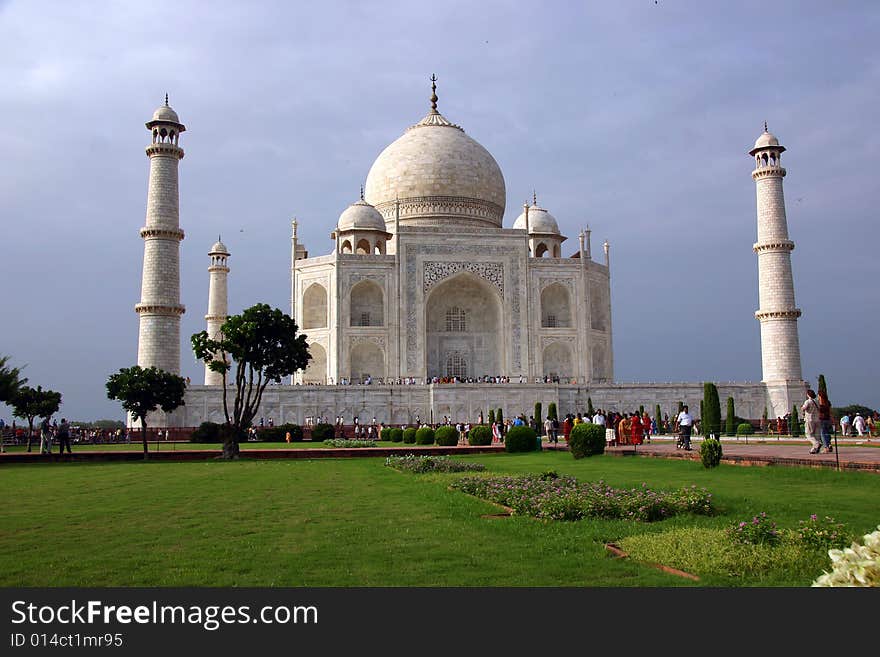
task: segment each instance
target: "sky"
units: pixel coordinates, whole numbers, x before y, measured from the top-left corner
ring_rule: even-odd
[[[509,228],[534,190],[568,237],[562,255],[575,253],[580,228],[592,228],[594,258],[601,259],[602,241],[610,241],[615,379],[620,382],[760,381],[761,369],[757,280],[755,192],[749,150],[767,122],[786,149],[784,182],[794,275],[804,378],[813,385],[823,372],[833,404],[880,406],[877,335],[880,268],[877,108],[880,104],[880,4],[873,2],[720,2],[635,0],[620,2],[255,2],[0,0],[0,239],[2,243],[0,349],[30,382],[63,393],[62,416],[81,421],[125,417],[119,403],[106,399],[107,376],[136,362],[143,243],[138,233],[145,219],[149,134],[144,125],[167,94],[187,129],[179,141],[187,154],[180,164],[181,255],[181,373],[200,383],[205,373],[189,347],[189,336],[205,328],[210,247],[220,234],[230,251],[229,306],[232,314],[261,301],[290,312],[290,220],[295,216],[310,256],[331,253],[330,234],[340,213],[355,200],[375,157],[429,110],[430,76],[436,73],[439,110],[494,154],[508,188],[504,226]]]

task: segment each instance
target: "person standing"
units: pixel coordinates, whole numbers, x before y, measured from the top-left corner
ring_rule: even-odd
[[[850,418],[848,414],[844,414],[840,419],[841,431],[842,436],[846,437],[851,435],[851,429]]]
[[[638,412],[634,412],[630,421],[631,433],[631,443],[634,445],[639,445],[643,443],[644,429],[641,417]]]
[[[569,413],[565,418],[563,422],[563,432],[564,442],[568,443],[571,432],[573,426],[571,416]],[[554,441],[558,443],[558,440]]]
[[[827,394],[823,389],[818,392],[817,400],[819,407],[819,414],[820,430],[823,446],[826,452],[830,453],[834,450],[831,446],[831,435],[833,426],[832,406]]]
[[[59,444],[59,454],[63,454],[66,445],[68,454],[72,454],[70,439],[70,428],[66,418],[63,418],[57,430],[57,436]]]
[[[676,423],[678,426],[680,434],[680,440],[682,448],[688,451],[691,451],[691,446],[690,442],[693,423],[693,418],[689,413],[689,408],[685,404],[677,417]]]
[[[548,437],[548,441],[552,443],[552,421],[549,416],[543,421],[543,426],[544,434]]]
[[[49,417],[44,418],[40,426],[40,436],[41,440],[40,449],[41,454],[51,454],[52,438],[52,428]]]
[[[857,412],[852,422],[852,427],[856,430],[859,437],[863,437],[866,433],[866,423],[864,418],[861,414]]]
[[[821,427],[820,422],[820,408],[819,403],[816,398],[816,393],[811,389],[806,389],[807,398],[803,404],[801,409],[804,414],[805,434],[811,442],[810,454],[814,454],[819,453],[821,449],[820,434]]]

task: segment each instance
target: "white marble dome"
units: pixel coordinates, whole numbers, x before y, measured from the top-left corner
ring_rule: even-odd
[[[151,121],[160,122],[165,122],[180,123],[178,115],[172,108],[167,105],[163,105],[156,109],[153,114]]]
[[[769,133],[766,129],[759,137],[755,143],[753,150],[768,147],[779,147],[779,140],[771,133]]]
[[[209,255],[220,254],[230,255],[227,248],[219,239],[211,248]]]
[[[337,225],[337,227],[340,232],[352,230],[371,230],[386,231],[386,226],[385,221],[380,213],[372,205],[361,199],[347,208],[340,216]]]
[[[536,205],[529,206],[529,234],[560,234],[558,223],[554,216],[545,209],[541,208]],[[525,212],[522,212],[514,223],[513,228],[518,229],[526,229],[526,223]]]
[[[382,214],[389,225],[394,221],[396,200],[400,200],[400,223],[406,225],[451,225],[501,227],[506,201],[506,188],[500,168],[489,152],[457,126],[432,109],[427,116],[382,151],[371,167],[366,181],[365,198]]]

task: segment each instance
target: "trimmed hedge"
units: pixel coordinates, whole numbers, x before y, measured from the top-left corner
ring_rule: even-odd
[[[335,426],[325,423],[320,423],[313,426],[311,436],[313,441],[318,441],[331,440],[335,438]]]
[[[575,459],[596,455],[604,453],[606,445],[605,432],[605,428],[601,425],[585,422],[574,426],[569,437],[569,449]]]
[[[421,427],[416,431],[415,438],[415,443],[419,445],[432,445],[435,441],[435,431],[430,427]]]
[[[390,428],[390,442],[402,442],[403,440],[404,433],[403,429],[399,428]]]
[[[380,433],[380,440],[386,442],[391,440],[391,433],[392,429],[389,427],[384,427]]]
[[[505,437],[505,451],[510,452],[526,452],[535,451],[537,444],[537,435],[535,431],[527,426],[514,426],[510,428]]]
[[[751,435],[754,433],[754,429],[751,423],[745,422],[741,423],[737,426],[736,433],[739,437],[741,435],[744,436]]]
[[[438,427],[435,433],[436,444],[440,446],[454,446],[458,444],[459,438],[458,432],[455,427],[444,425],[445,426]]]
[[[484,425],[479,425],[472,427],[468,434],[468,444],[474,446],[490,445],[492,442],[492,432],[491,427]]]
[[[703,440],[700,449],[700,454],[701,460],[705,468],[710,468],[717,467],[720,463],[722,456],[722,446],[720,440],[708,438]]]
[[[191,434],[190,442],[199,443],[218,443],[223,442],[221,430],[223,425],[217,423],[205,421]]]
[[[299,425],[293,424],[283,424],[278,426],[268,427],[264,427],[257,432],[257,437],[260,442],[285,442],[288,431],[291,436],[291,442],[299,442],[303,440],[303,430]]]
[[[416,441],[416,437],[417,429],[414,427],[407,427],[403,432],[403,442],[409,444],[414,444]]]

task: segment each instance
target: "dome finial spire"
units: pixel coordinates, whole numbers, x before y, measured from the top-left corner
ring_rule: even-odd
[[[437,104],[438,98],[436,94],[436,75],[433,73],[431,78],[432,84],[432,94],[430,99],[431,101],[431,109],[432,113],[438,113],[437,108]]]
[[[166,91],[165,98],[165,106],[168,107],[169,105],[169,99],[168,94]]]
[[[366,200],[364,198],[364,188],[362,184],[360,187],[360,200],[362,201]]]
[[[764,122],[764,132],[768,132],[768,125],[766,119]]]
[[[536,190],[533,189],[533,205],[536,206],[537,206]]]

